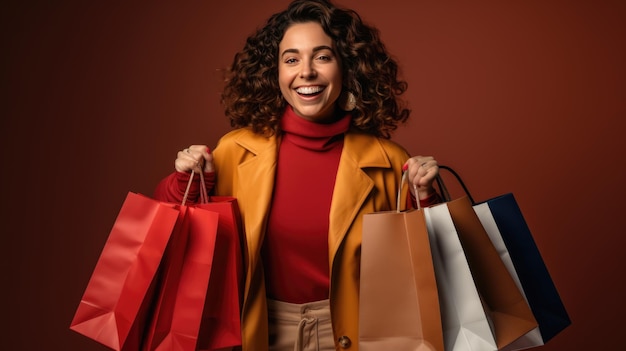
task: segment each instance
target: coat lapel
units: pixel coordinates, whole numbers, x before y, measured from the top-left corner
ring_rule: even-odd
[[[329,252],[331,259],[331,268],[336,253],[344,237],[357,216],[363,204],[368,197],[374,186],[374,182],[362,168],[369,167],[378,167],[387,168],[391,167],[390,161],[378,139],[362,134],[347,133],[345,138],[332,200],[330,212],[329,243]]]
[[[247,234],[247,248],[249,252],[250,264],[255,265],[260,256],[261,245],[265,231],[265,222],[271,202],[274,185],[276,167],[278,142],[275,136],[268,138],[258,136],[254,138],[241,138],[236,142],[255,156],[238,165],[238,186],[237,197],[241,199],[240,204],[244,207],[240,210],[246,215],[245,228]]]

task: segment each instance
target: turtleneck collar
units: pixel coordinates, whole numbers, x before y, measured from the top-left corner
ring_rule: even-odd
[[[351,120],[351,115],[345,112],[343,116],[338,115],[338,119],[334,122],[326,124],[312,122],[296,115],[291,106],[287,106],[281,120],[281,129],[283,132],[283,139],[303,148],[318,151],[328,150],[337,144],[343,142],[343,135],[348,131]]]

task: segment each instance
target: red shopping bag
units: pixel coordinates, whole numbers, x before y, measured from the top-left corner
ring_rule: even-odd
[[[153,348],[152,345],[158,337],[157,330],[169,330],[174,300],[165,298],[168,296],[174,296],[177,292],[190,233],[189,207],[182,206],[183,213],[179,219],[179,229],[170,242],[164,253],[161,266],[158,273],[154,296],[142,343],[142,348],[146,350]]]
[[[183,246],[172,245],[171,250],[167,251],[168,262],[165,266],[161,279],[159,295],[156,304],[143,350],[196,350],[196,346],[206,298],[207,289],[211,275],[219,214],[194,207],[188,207],[185,220],[187,236]]]
[[[212,350],[241,345],[240,312],[242,289],[241,235],[242,231],[236,199],[231,197],[213,197],[209,203],[205,192],[200,204],[190,206],[187,210],[186,225],[188,232],[188,240],[184,250],[174,247],[169,252],[173,265],[166,266],[158,300],[143,348],[144,351],[168,350],[190,351],[201,350]],[[179,269],[177,263],[182,256],[182,264]]]
[[[233,197],[219,196],[212,196],[208,203],[197,206],[203,209],[209,209],[219,214],[219,218],[212,274],[209,284],[198,343],[198,350],[211,351],[241,345],[241,307],[243,299],[243,266],[242,251],[243,229],[237,200]]]
[[[115,350],[138,350],[141,341],[143,325],[152,300],[152,292],[155,288],[155,277],[161,263],[162,257],[171,236],[181,228],[179,219],[185,215],[181,207],[163,203],[139,194],[131,193],[127,195],[99,258],[70,326],[71,329]]]

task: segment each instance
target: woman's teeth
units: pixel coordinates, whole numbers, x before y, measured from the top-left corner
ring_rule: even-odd
[[[297,89],[296,88],[297,93],[307,95],[315,94],[320,92],[324,90],[324,88],[322,87],[316,86],[314,87],[301,87]]]

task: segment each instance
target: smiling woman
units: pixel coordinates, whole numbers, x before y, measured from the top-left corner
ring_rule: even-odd
[[[206,174],[208,192],[236,197],[240,207],[246,235],[246,279],[242,312],[243,350],[335,350],[339,348],[358,350],[359,275],[362,219],[365,213],[394,210],[403,169],[407,169],[409,181],[414,184],[410,196],[404,191],[409,206],[434,204],[440,199],[432,184],[439,170],[434,157],[410,156],[403,147],[389,140],[391,132],[407,120],[410,112],[399,98],[408,85],[398,78],[396,62],[387,52],[375,28],[365,24],[355,11],[339,8],[326,0],[295,0],[286,10],[271,16],[265,25],[249,38],[227,71],[222,103],[234,129],[221,138],[213,153],[204,145],[192,145],[179,152],[174,171],[158,185],[154,196],[165,201],[181,201],[193,169]],[[200,183],[195,183],[187,200],[194,201],[198,196]]]
[[[3,42],[2,102],[3,202],[3,304],[5,350],[61,350],[106,351],[104,347],[73,332],[68,327],[119,207],[128,190],[149,194],[160,179],[173,169],[173,152],[192,142],[212,145],[229,129],[230,116],[270,116],[284,100],[278,89],[278,44],[282,38],[252,36],[248,61],[233,67],[249,89],[235,92],[225,105],[234,110],[225,117],[216,92],[223,85],[215,69],[230,63],[253,29],[264,27],[268,16],[287,8],[288,0],[234,0],[230,1],[153,1],[148,8],[142,1],[4,1],[2,6]],[[340,0],[379,28],[387,48],[398,60],[410,88],[402,96],[412,107],[410,122],[393,133],[393,139],[412,152],[434,153],[439,161],[460,170],[478,201],[511,190],[519,200],[574,324],[540,350],[622,350],[626,287],[622,281],[626,240],[623,229],[626,169],[623,152],[626,148],[624,133],[626,63],[626,1],[498,1],[376,1]],[[372,68],[368,61],[361,65],[344,50],[356,47],[344,24],[336,34],[330,33],[343,66],[367,74]],[[358,99],[351,123],[358,123],[357,113],[366,100],[344,70],[343,83]],[[305,193],[291,206],[305,214],[316,197]],[[372,49],[378,40],[368,39],[359,56]],[[46,199],[50,205],[39,203],[45,210],[33,209],[34,199]],[[306,190],[318,185],[303,178],[299,188]],[[365,90],[379,83],[361,77]],[[258,328],[246,314],[246,327],[251,330]],[[356,183],[361,171],[349,175]],[[224,167],[216,179],[228,176]]]
[[[286,32],[279,46],[280,56],[278,71],[280,90],[288,104],[292,107],[296,115],[310,121],[325,123],[333,122],[336,117],[335,110],[335,103],[342,91],[342,77],[339,59],[335,54],[332,40],[323,30],[320,24],[313,22],[306,22],[292,25]]]

